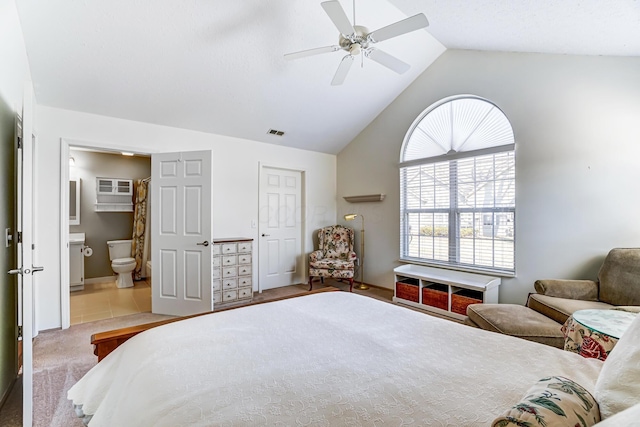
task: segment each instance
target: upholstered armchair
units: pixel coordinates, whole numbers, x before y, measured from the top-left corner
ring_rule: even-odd
[[[318,249],[309,255],[309,290],[312,290],[312,281],[314,277],[320,277],[323,282],[325,277],[348,280],[350,285],[350,291],[352,291],[354,274],[357,257],[353,250],[354,238],[354,230],[340,225],[336,225],[323,228],[318,231]]]

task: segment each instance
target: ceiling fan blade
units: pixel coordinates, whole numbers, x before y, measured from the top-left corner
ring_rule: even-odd
[[[387,53],[378,49],[372,48],[368,52],[367,57],[380,64],[399,74],[402,74],[410,69],[410,65]]]
[[[333,86],[337,85],[341,85],[345,80],[348,73],[354,61],[354,57],[351,55],[346,55],[342,60],[337,70],[331,83]]]
[[[291,60],[305,57],[324,53],[333,52],[340,50],[340,46],[334,45],[333,46],[329,46],[311,49],[292,53],[284,54],[284,59]]]
[[[423,28],[427,27],[429,23],[425,15],[421,13],[389,25],[369,33],[367,37],[371,42],[379,42],[385,40],[404,34]]]
[[[355,33],[355,31],[339,1],[326,1],[321,3],[321,5],[329,17],[340,32],[342,34],[346,37]]]

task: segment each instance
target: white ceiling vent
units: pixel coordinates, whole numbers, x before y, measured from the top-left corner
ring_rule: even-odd
[[[267,133],[271,135],[282,136],[283,136],[285,132],[273,129],[269,129]]]

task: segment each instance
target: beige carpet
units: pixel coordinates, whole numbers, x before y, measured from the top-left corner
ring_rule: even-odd
[[[93,333],[161,320],[170,317],[148,313],[136,314],[77,325],[65,330],[54,330],[41,332],[35,339],[33,349],[34,370],[33,383],[34,427],[82,427],[83,423],[76,417],[71,405],[66,398],[66,391],[97,362],[90,339]],[[22,384],[19,380],[4,406],[0,415],[0,424],[4,427],[21,427]]]
[[[170,317],[148,313],[140,313],[121,317],[74,325],[68,329],[41,332],[34,341],[34,427],[83,427],[83,423],[75,415],[70,402],[66,398],[67,390],[92,367],[97,363],[89,337],[94,333],[161,320]],[[18,381],[9,398],[0,412],[0,425],[4,427],[21,427],[22,386]],[[264,301],[290,295],[307,293],[308,285],[293,285],[254,294],[253,302]],[[366,291],[353,291],[361,294],[385,301],[390,301],[394,291],[378,288],[372,288]],[[314,282],[314,289],[333,285],[343,290],[348,290],[347,284],[330,280],[326,280],[324,285]]]
[[[34,342],[34,427],[57,426],[83,426],[82,422],[76,417],[71,405],[66,396],[66,391],[91,368],[96,364],[97,359],[93,352],[93,347],[90,343],[90,338],[93,333],[161,320],[170,317],[148,313],[141,313],[111,319],[107,319],[73,326],[67,330],[54,330],[41,333]]]

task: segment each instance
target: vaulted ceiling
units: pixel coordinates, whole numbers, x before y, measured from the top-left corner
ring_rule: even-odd
[[[339,51],[286,62],[284,53],[338,44],[338,31],[317,0],[133,0],[20,0],[16,2],[19,11],[38,103],[48,106],[230,136],[329,153],[338,153],[416,78],[448,48],[564,54],[640,56],[640,0],[540,0],[518,1],[490,0],[356,0],[356,23],[373,30],[418,13],[425,13],[431,26],[375,45],[412,66],[410,70],[401,76],[366,58],[354,65],[342,86],[329,85],[345,51]],[[353,18],[353,1],[340,0],[349,18]],[[267,134],[269,128],[286,132],[280,137]]]

